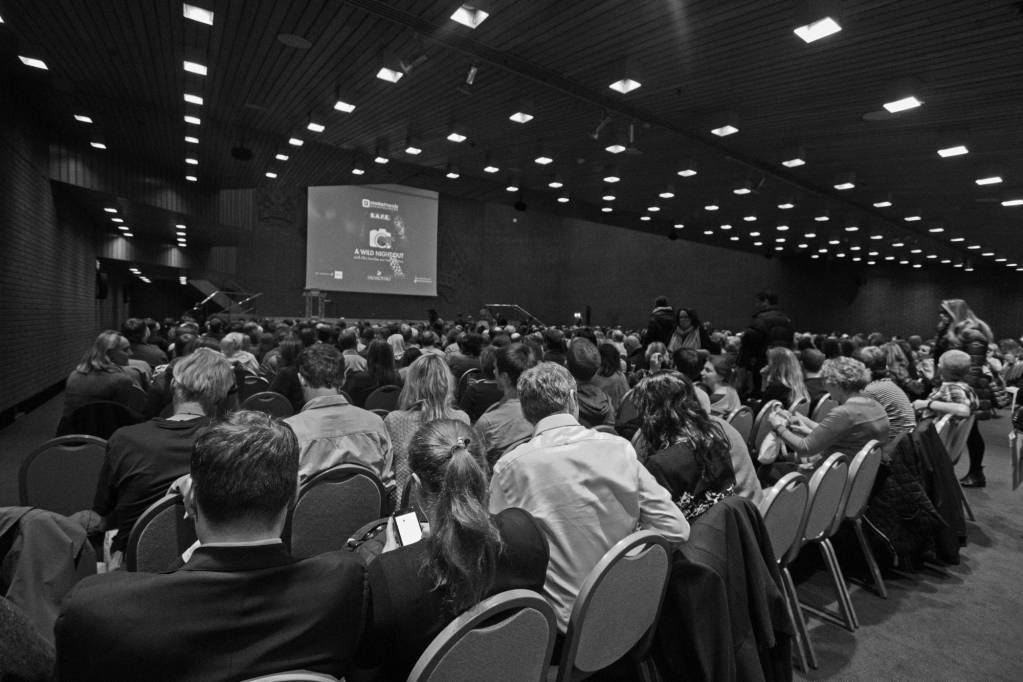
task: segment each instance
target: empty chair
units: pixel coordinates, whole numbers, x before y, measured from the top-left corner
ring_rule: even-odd
[[[820,397],[810,413],[810,419],[819,423],[837,404],[830,396],[828,393]]]
[[[872,439],[854,457],[849,467],[849,480],[846,493],[846,501],[837,519],[831,536],[836,532],[843,521],[847,520],[851,522],[853,529],[863,553],[876,589],[882,598],[887,598],[887,591],[878,564],[862,529],[862,517],[866,509],[882,459],[882,452],[878,441]]]
[[[541,595],[528,590],[519,589],[503,592],[488,598],[459,616],[440,632],[420,657],[408,678],[409,682],[474,682],[481,679],[490,682],[540,682],[545,680],[557,632],[556,618],[553,609]]]
[[[782,407],[781,403],[776,400],[769,400],[762,405],[753,423],[749,444],[751,455],[755,459],[760,447],[767,435],[771,430],[771,426],[768,417],[772,412]]]
[[[294,415],[294,410],[292,404],[286,397],[278,393],[271,391],[262,391],[251,395],[241,404],[241,409],[259,411],[276,418],[284,418]]]
[[[748,443],[753,429],[754,418],[752,410],[747,406],[741,406],[734,411],[727,417],[727,421],[737,430],[742,437],[744,442]]]
[[[127,399],[125,403],[128,408],[133,412],[140,414],[144,412],[147,401],[147,392],[138,386],[132,386],[127,392]]]
[[[140,423],[143,419],[141,414],[133,411],[122,403],[113,401],[95,401],[81,406],[60,421],[57,431],[57,436],[76,434],[92,435],[106,440],[120,427]]]
[[[954,425],[950,426],[953,422],[952,415],[946,414],[935,422],[935,427],[953,465],[957,464],[962,455],[966,450],[966,443],[975,420],[976,416],[972,414],[967,418],[958,420]],[[975,517],[964,491],[956,478],[960,498],[964,508],[970,520],[975,521]]]
[[[788,567],[789,562],[794,558],[793,549],[802,537],[802,529],[809,493],[805,477],[797,472],[791,472],[782,477],[775,485],[765,491],[765,495],[759,506],[782,578],[788,615],[796,635],[796,647],[803,671],[807,671],[808,634]]]
[[[19,473],[19,493],[21,506],[32,506],[66,515],[92,507],[106,451],[106,440],[88,435],[68,435],[49,440],[30,453],[22,462]]]
[[[673,547],[664,537],[649,531],[639,531],[626,537],[609,550],[592,570],[582,585],[570,616],[556,678],[558,682],[581,678],[607,667],[628,655],[641,668],[651,664],[647,657],[667,586]]]
[[[185,517],[185,507],[182,497],[177,494],[165,496],[150,506],[137,520],[131,530],[125,554],[126,569],[130,571],[159,573],[169,570],[179,559],[182,553],[196,541],[196,533],[193,520]]]
[[[244,403],[248,398],[258,393],[268,391],[269,387],[269,383],[264,378],[254,374],[249,373],[245,373],[242,381],[238,388],[238,400]]]
[[[258,677],[245,680],[244,682],[339,682],[338,678],[325,673],[321,673],[305,670],[291,670]]]
[[[459,377],[456,389],[456,401],[464,395],[465,391],[470,384],[482,378],[482,371],[476,367],[471,369],[467,370]]]
[[[378,410],[385,410],[389,412],[395,409],[399,395],[401,391],[401,387],[394,385],[386,385],[378,388],[371,392],[366,399],[364,408],[371,411]]]
[[[800,414],[809,418],[810,406],[809,398],[799,398],[792,403],[788,408],[791,413],[796,414]]]
[[[290,514],[285,534],[286,542],[290,536],[291,554],[297,558],[304,558],[343,548],[352,533],[367,523],[385,515],[386,493],[381,481],[373,471],[360,465],[348,463],[323,471],[309,479],[301,486],[295,505]]]

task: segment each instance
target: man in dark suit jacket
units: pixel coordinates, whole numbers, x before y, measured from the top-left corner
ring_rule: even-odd
[[[200,436],[191,458],[191,486],[185,491],[185,506],[195,520],[199,546],[179,571],[162,574],[114,572],[84,580],[70,594],[55,627],[60,680],[238,680],[293,669],[305,669],[342,676],[348,671],[364,627],[368,603],[364,564],[351,552],[332,552],[300,561],[292,558],[280,539],[288,508],[297,490],[298,442],[290,427],[261,413],[240,412]]]

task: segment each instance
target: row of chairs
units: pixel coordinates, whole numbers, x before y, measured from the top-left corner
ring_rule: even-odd
[[[817,658],[808,634],[803,610],[855,632],[859,625],[846,582],[830,539],[846,520],[850,523],[865,557],[876,590],[881,597],[887,598],[887,591],[879,568],[862,528],[862,520],[882,459],[881,447],[877,441],[870,441],[851,460],[841,453],[831,454],[809,479],[797,472],[789,473],[767,491],[760,507],[782,576],[791,620],[797,636],[797,652],[803,670],[818,667]],[[818,545],[835,589],[840,616],[800,602],[788,567],[805,546]]]
[[[664,537],[649,531],[639,531],[616,543],[594,567],[582,585],[569,620],[556,670],[551,669],[550,663],[558,632],[555,611],[542,595],[522,588],[492,595],[456,618],[434,638],[417,662],[408,678],[409,682],[474,682],[481,679],[496,682],[534,682],[579,680],[620,661],[626,661],[644,680],[657,678],[649,652],[670,575],[672,546]],[[305,671],[292,671],[252,679],[247,682],[335,682],[335,678]]]
[[[727,420],[740,434],[747,443],[751,453],[754,458],[764,440],[771,429],[767,418],[771,412],[784,406],[778,400],[771,400],[764,403],[754,418],[752,409],[748,406],[741,406],[728,415]],[[810,401],[805,398],[796,399],[788,408],[789,412],[809,417],[819,423],[836,404],[828,395],[823,395],[811,408]]]

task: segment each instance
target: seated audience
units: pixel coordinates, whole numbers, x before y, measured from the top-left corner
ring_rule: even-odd
[[[259,371],[259,363],[253,354],[244,349],[246,339],[245,335],[239,332],[232,332],[225,335],[220,341],[220,349],[228,360],[234,365],[249,374],[258,375]]]
[[[299,483],[321,472],[344,463],[360,464],[374,471],[386,486],[393,486],[393,473],[391,443],[382,419],[378,415],[350,404],[346,398],[338,393],[337,386],[342,370],[342,356],[335,347],[322,344],[316,344],[303,350],[298,359],[298,372],[305,400],[304,406],[300,412],[284,420],[294,431],[299,441]],[[379,342],[389,350],[386,342]]]
[[[397,366],[402,366],[406,364],[404,357],[404,354],[406,349],[404,337],[400,334],[396,333],[388,336],[387,341],[390,346],[391,346],[395,361]]]
[[[457,382],[466,371],[481,368],[480,354],[483,346],[483,338],[480,334],[473,332],[458,335],[457,350],[449,355],[447,361]]]
[[[498,349],[495,354],[495,372],[498,384],[502,388],[503,396],[499,402],[489,408],[476,422],[475,428],[481,439],[481,445],[490,469],[507,450],[532,437],[533,425],[523,416],[517,389],[517,382],[524,371],[536,364],[536,357],[532,350],[524,344],[512,344]]]
[[[726,417],[741,406],[741,401],[737,391],[728,383],[732,373],[732,366],[728,359],[722,356],[711,356],[705,363],[700,375],[701,380],[709,395],[711,407],[710,412],[715,415]]]
[[[501,399],[503,392],[496,379],[494,372],[494,358],[496,350],[495,346],[487,346],[480,353],[480,367],[481,373],[477,380],[467,382],[459,399],[459,405],[469,416],[474,423],[491,406]]]
[[[566,346],[563,333],[559,329],[553,328],[548,328],[542,333],[543,349],[542,361],[547,362],[553,362],[566,367],[567,362],[566,353]]]
[[[397,409],[386,415],[384,425],[390,439],[395,481],[399,493],[403,492],[410,476],[408,457],[408,448],[413,436],[422,424],[438,419],[454,419],[470,424],[469,416],[454,405],[454,378],[443,358],[435,354],[420,356],[409,368],[407,379],[398,398]]]
[[[149,506],[164,496],[170,484],[188,472],[193,446],[197,439],[210,425],[219,405],[227,396],[234,383],[234,374],[228,361],[218,352],[202,347],[173,365],[173,415],[165,419],[158,417],[137,425],[123,427],[114,432],[107,444],[106,454],[101,470],[92,511],[80,512],[75,515],[87,531],[116,530],[110,547],[112,568],[119,567],[133,524]]]
[[[150,366],[150,371],[163,364],[169,362],[166,353],[157,346],[149,344],[150,330],[145,321],[135,317],[126,319],[121,328],[122,334],[129,342],[133,358],[147,362]]]
[[[76,585],[64,604],[55,628],[58,679],[109,682],[121,680],[238,680],[297,668],[341,676],[348,672],[362,634],[367,606],[364,565],[353,552],[332,552],[299,561],[292,558],[280,538],[297,486],[298,444],[291,428],[260,413],[238,412],[227,423],[214,426],[199,438],[191,457],[191,485],[185,496],[186,509],[195,520],[199,546],[180,570],[161,574],[118,572],[87,578]]]
[[[871,380],[863,390],[864,395],[872,397],[884,408],[889,420],[889,443],[905,433],[912,433],[916,427],[916,418],[913,406],[906,394],[892,379],[885,351],[877,346],[865,346],[857,352],[857,357],[871,373]]]
[[[762,395],[764,403],[771,400],[778,400],[784,408],[788,408],[796,401],[804,398],[809,399],[809,395],[803,380],[803,373],[795,354],[787,348],[778,346],[767,350],[767,364],[763,370]]]
[[[283,336],[278,346],[279,354],[274,375],[268,389],[285,396],[291,404],[294,412],[300,412],[305,402],[305,398],[298,373],[298,359],[305,347],[299,335],[293,332],[289,332]]]
[[[550,544],[550,559],[544,593],[555,608],[560,629],[564,632],[578,591],[590,571],[612,546],[639,528],[654,530],[673,542],[683,542],[689,537],[689,525],[666,491],[639,462],[631,443],[617,436],[587,429],[578,422],[578,405],[575,395],[575,381],[566,369],[554,363],[544,362],[523,372],[517,386],[524,416],[535,426],[533,439],[509,451],[496,463],[490,486],[490,513],[498,513],[510,507],[520,507],[533,515],[544,529]]]
[[[595,345],[586,338],[577,337],[572,339],[568,347],[567,366],[577,385],[576,395],[579,408],[578,420],[582,425],[590,428],[600,425],[614,425],[615,411],[608,396],[591,381],[600,366],[600,356]]]
[[[598,345],[598,351],[600,355],[600,368],[593,378],[592,383],[603,391],[610,399],[613,409],[617,411],[622,399],[629,389],[628,381],[622,370],[622,357],[620,352],[614,344],[605,342]]]
[[[353,404],[359,407],[364,407],[366,399],[372,392],[381,387],[390,385],[401,386],[402,382],[396,368],[391,347],[386,341],[376,339],[369,344],[366,355],[367,366],[365,371],[350,372],[344,380],[343,389],[350,397]]]
[[[345,364],[344,371],[346,378],[349,373],[365,371],[367,367],[366,360],[358,351],[358,335],[354,329],[346,329],[341,332],[338,342],[338,347],[341,349]]]
[[[369,584],[373,595],[371,623],[366,640],[383,663],[376,679],[405,680],[421,653],[451,619],[488,596],[510,589],[529,589],[541,593],[546,576],[549,552],[544,532],[531,515],[519,508],[508,508],[491,517],[486,509],[487,479],[482,450],[471,427],[460,421],[443,419],[424,423],[411,441],[409,460],[417,504],[425,513],[424,540],[405,546],[397,546],[393,519],[388,526],[384,552],[368,565]]]
[[[107,330],[100,333],[91,347],[68,377],[66,384],[62,417],[67,417],[78,408],[86,404],[98,401],[110,401],[119,402],[127,406],[132,403],[133,392],[140,387],[136,379],[125,370],[131,353],[129,341],[115,331]]]
[[[852,358],[840,357],[825,361],[821,373],[830,396],[837,404],[819,424],[799,414],[791,415],[785,410],[778,410],[768,416],[773,431],[796,456],[798,467],[802,469],[813,469],[832,453],[839,452],[851,457],[872,439],[883,445],[889,440],[889,421],[884,409],[874,398],[862,394],[870,379],[870,374],[862,363]],[[768,476],[768,480],[774,480],[796,468],[796,464],[774,464],[774,476]]]
[[[423,354],[420,348],[415,346],[408,346],[403,354],[404,366],[400,367],[398,370],[399,377],[403,383],[406,381],[410,365],[414,363],[416,359],[422,356]]]
[[[687,519],[691,520],[705,511],[717,501],[733,491],[735,479],[731,464],[730,444],[722,429],[699,407],[692,385],[687,379],[672,373],[662,373],[643,380],[635,389],[635,401],[642,415],[641,436],[651,452],[644,465],[659,483],[666,488]]]
[[[968,417],[979,409],[980,402],[976,393],[968,383],[972,365],[972,360],[969,354],[960,350],[950,350],[943,353],[938,360],[937,371],[941,379],[941,384],[925,399],[916,400],[913,404],[921,419],[932,419],[947,414],[952,415],[951,426]],[[985,448],[985,444],[974,423],[966,443],[971,461],[971,469],[961,483],[965,487],[983,487],[987,484],[982,468],[972,466],[975,460],[982,460]]]
[[[800,351],[799,358],[803,371],[804,385],[807,391],[812,409],[827,392],[820,374],[820,370],[825,360],[824,353],[814,348],[808,348]]]

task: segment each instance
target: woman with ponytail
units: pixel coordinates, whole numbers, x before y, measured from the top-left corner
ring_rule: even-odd
[[[546,539],[534,518],[522,509],[511,508],[491,517],[486,504],[488,481],[481,443],[472,428],[460,420],[438,419],[423,424],[413,437],[409,449],[413,503],[425,519],[423,540],[398,548],[393,520],[389,525],[384,553],[369,564],[368,573],[373,607],[370,642],[382,665],[373,679],[405,680],[416,661],[432,640],[454,617],[490,595],[510,589],[529,589],[542,593],[549,555]]]

